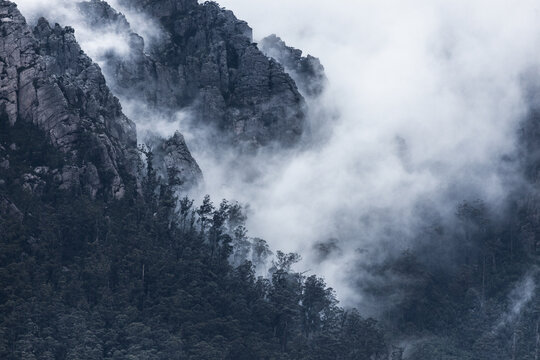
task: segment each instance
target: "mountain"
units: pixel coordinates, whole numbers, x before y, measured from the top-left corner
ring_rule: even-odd
[[[306,97],[318,97],[323,91],[327,80],[325,75],[324,68],[319,59],[310,55],[302,56],[302,50],[296,49],[287,45],[281,38],[273,34],[261,40],[260,45],[261,51],[281,64],[294,80],[302,94]]]
[[[305,102],[294,81],[278,62],[267,57],[253,42],[251,29],[246,22],[238,20],[231,11],[225,10],[212,2],[200,4],[196,1],[129,1],[121,3],[126,7],[145,13],[159,25],[162,35],[159,42],[146,46],[143,38],[132,30],[124,17],[103,1],[94,0],[79,4],[91,26],[105,26],[113,22],[115,28],[129,36],[130,52],[128,56],[111,55],[106,61],[104,70],[114,85],[113,89],[118,95],[136,98],[161,111],[175,111],[188,108],[194,113],[195,121],[210,125],[219,131],[220,136],[242,148],[253,149],[273,143],[285,146],[291,146],[297,143],[302,133],[305,115]]]
[[[179,131],[169,138],[152,138],[150,146],[137,147],[136,126],[122,112],[119,100],[111,93],[99,66],[87,57],[76,42],[73,29],[50,24],[41,17],[35,27],[29,26],[13,2],[1,0],[0,5],[0,251],[0,359],[273,359],[382,358],[387,351],[383,333],[374,320],[363,318],[357,311],[340,309],[334,294],[323,279],[294,272],[290,267],[300,256],[278,252],[268,278],[256,277],[256,266],[265,266],[272,253],[264,239],[247,237],[245,208],[225,200],[215,206],[208,196],[199,206],[187,197],[180,198],[192,184],[201,180],[202,174]],[[273,67],[286,83],[294,84],[279,65],[260,54],[245,38],[238,39],[246,52],[253,52],[263,65]],[[214,4],[199,8],[221,17]],[[285,92],[295,96],[294,109],[300,102],[295,86]],[[241,111],[259,111],[260,102]],[[274,91],[263,84],[266,99]],[[163,6],[174,4],[182,11],[182,3],[164,2]],[[262,71],[261,84],[267,81],[268,72]],[[114,22],[123,18],[111,12]],[[169,8],[155,7],[156,14]],[[254,68],[246,76],[256,76]],[[261,130],[259,136],[271,135]]]
[[[71,28],[52,27],[42,18],[33,30],[28,26],[14,4],[3,1],[2,11],[0,56],[2,60],[1,95],[0,104],[1,116],[12,126],[18,123],[33,124],[45,134],[48,143],[64,154],[62,163],[53,168],[34,170],[27,176],[29,181],[40,183],[40,177],[52,175],[59,188],[85,192],[94,197],[98,194],[108,197],[121,198],[125,192],[126,177],[135,177],[137,169],[137,143],[134,123],[123,115],[120,104],[108,89],[100,69],[81,50],[76,41]],[[9,148],[15,152],[18,145],[15,141]],[[3,158],[9,162],[8,154],[3,154]]]
[[[215,3],[192,0],[121,0],[116,3],[156,24],[161,36],[147,39],[137,33],[124,15],[102,0],[81,1],[76,4],[89,29],[114,32],[128,42],[127,52],[109,51],[96,63],[79,47],[73,28],[53,25],[43,18],[30,26],[13,2],[0,0],[0,359],[208,359],[469,360],[538,359],[540,352],[540,301],[537,289],[540,273],[540,213],[538,209],[539,107],[533,90],[520,132],[517,158],[501,159],[501,167],[517,161],[523,178],[497,209],[461,193],[452,194],[465,199],[453,210],[453,221],[430,223],[416,235],[418,241],[405,252],[353,265],[353,289],[380,309],[377,320],[363,316],[357,309],[340,306],[335,292],[320,277],[292,270],[303,254],[283,253],[250,234],[246,226],[249,209],[230,199],[215,204],[208,195],[198,204],[189,197],[190,191],[204,182],[203,174],[182,133],[186,124],[174,122],[178,113],[189,114],[191,128],[209,130],[214,144],[209,141],[207,151],[242,153],[239,163],[248,158],[257,162],[257,150],[295,149],[306,132],[308,108],[323,94],[327,80],[321,62],[272,35],[255,45],[249,25]],[[338,239],[316,245],[322,263],[341,251]],[[165,136],[154,129],[161,117],[178,127]],[[145,111],[130,111],[131,121],[122,106],[131,102]],[[136,120],[151,125],[137,134]]]

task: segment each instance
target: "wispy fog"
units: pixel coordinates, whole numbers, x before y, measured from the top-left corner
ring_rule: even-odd
[[[288,43],[320,58],[326,70],[330,85],[322,100],[327,106],[337,108],[341,116],[334,125],[331,139],[320,147],[288,157],[279,167],[265,168],[265,180],[255,185],[229,183],[213,171],[215,163],[200,161],[210,187],[214,193],[250,202],[252,210],[250,230],[268,240],[274,247],[304,253],[316,243],[334,237],[342,251],[322,263],[316,262],[317,256],[304,255],[303,267],[325,275],[343,300],[354,303],[363,299],[350,285],[359,274],[352,273],[356,261],[372,261],[381,254],[392,253],[411,247],[419,227],[432,219],[453,217],[457,202],[479,198],[491,204],[498,204],[520,179],[511,160],[518,127],[526,109],[521,91],[524,72],[537,69],[540,28],[538,3],[533,1],[514,3],[502,1],[348,1],[222,0],[220,4],[235,11],[237,16],[248,21],[253,28],[256,40],[275,32]],[[429,211],[418,211],[419,206],[428,207]]]
[[[126,33],[120,32],[113,26],[104,26],[93,28],[89,27],[77,6],[80,0],[49,0],[45,1],[27,0],[17,0],[15,2],[24,16],[26,17],[28,23],[32,24],[36,23],[39,17],[45,17],[53,26],[56,22],[63,26],[72,26],[76,31],[76,37],[82,48],[94,61],[101,65],[105,55],[112,53],[119,55],[127,55],[129,51],[129,39],[126,35]],[[128,17],[131,27],[144,37],[145,40],[149,45],[161,35],[159,26],[153,21],[138,13],[122,8],[122,12]],[[119,8],[117,0],[111,0],[106,2],[114,8]]]
[[[519,123],[526,110],[522,89],[523,74],[537,69],[539,64],[540,24],[539,3],[531,0],[516,2],[484,0],[426,1],[344,0],[337,2],[317,0],[221,0],[220,4],[232,10],[253,27],[256,40],[274,32],[288,44],[320,58],[328,78],[327,90],[311,109],[308,120],[315,129],[326,133],[315,142],[306,139],[298,150],[290,152],[262,152],[254,159],[236,165],[233,153],[212,151],[198,129],[190,127],[184,113],[172,121],[145,115],[153,124],[141,123],[139,109],[124,102],[126,113],[139,122],[139,132],[150,127],[166,135],[180,127],[205,175],[206,190],[215,201],[225,198],[250,204],[249,235],[265,238],[273,249],[301,252],[303,257],[298,270],[309,270],[325,277],[346,305],[362,303],[362,295],[353,285],[362,275],[355,272],[358,262],[376,261],[389,254],[396,254],[414,245],[418,229],[435,219],[451,222],[458,203],[465,199],[480,199],[497,206],[520,180],[512,160]],[[73,26],[84,50],[98,62],[105,51],[123,52],[127,40],[106,28],[100,35],[85,29],[77,18],[72,1],[39,2],[24,0],[18,2],[24,15],[44,14],[54,21]],[[125,13],[133,28],[147,38],[159,37],[159,29],[139,14]],[[320,247],[330,240],[329,251],[321,255]]]
[[[507,311],[503,313],[498,323],[495,328],[495,331],[500,330],[500,328],[518,319],[526,305],[533,299],[536,289],[535,277],[538,273],[538,268],[533,268],[530,272],[526,274],[524,278],[519,281],[509,295],[509,305]]]

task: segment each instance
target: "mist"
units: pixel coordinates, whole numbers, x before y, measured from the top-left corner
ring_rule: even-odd
[[[330,82],[320,104],[338,109],[338,120],[327,120],[325,129],[331,133],[327,142],[287,158],[277,167],[264,167],[265,178],[257,184],[228,183],[215,173],[215,164],[199,160],[212,193],[249,202],[251,206],[250,231],[268,240],[274,248],[300,252],[305,256],[301,268],[324,275],[345,304],[362,304],[363,296],[352,284],[363,276],[356,272],[355,264],[375,261],[414,247],[419,232],[430,221],[452,222],[457,204],[462,200],[481,199],[495,209],[501,207],[510,191],[522,183],[514,158],[517,133],[527,109],[523,88],[524,74],[538,69],[537,45],[540,33],[537,2],[527,1],[516,4],[481,1],[469,2],[417,1],[406,3],[387,1],[343,1],[338,5],[324,1],[270,1],[226,0],[219,2],[253,26],[255,41],[274,32],[290,45],[320,58]],[[332,239],[341,250],[321,262],[312,245]],[[321,122],[317,115],[312,113],[311,121]]]
[[[166,137],[180,129],[205,175],[205,189],[191,195],[199,199],[207,192],[216,201],[225,198],[249,205],[248,234],[266,239],[272,248],[303,254],[297,270],[322,275],[335,290],[343,304],[362,306],[365,299],[354,284],[363,276],[357,272],[357,263],[375,262],[416,246],[419,231],[433,221],[452,223],[457,205],[463,200],[480,199],[494,208],[502,206],[508,194],[522,183],[515,159],[518,128],[527,111],[523,83],[525,74],[536,71],[540,64],[537,48],[540,38],[539,5],[533,1],[514,3],[499,1],[417,1],[404,3],[396,1],[342,1],[337,5],[328,1],[240,0],[221,0],[219,4],[234,11],[237,17],[247,21],[254,30],[255,41],[275,32],[288,44],[320,58],[329,80],[326,89],[319,99],[309,99],[308,126],[323,136],[305,139],[298,149],[286,151],[262,151],[239,166],[235,152],[213,151],[203,130],[192,125],[188,112],[166,119],[141,114],[140,108],[121,98],[125,113],[137,122],[140,135],[150,129]],[[82,48],[99,64],[106,52],[127,53],[127,39],[110,28],[98,34],[85,27],[72,1],[57,0],[46,4],[25,0],[17,2],[30,23],[38,16],[46,16],[50,21],[73,26]],[[130,13],[111,0],[110,5],[124,12],[133,29],[149,41],[159,38],[159,28],[136,13]],[[330,252],[321,257],[320,246],[329,242],[334,244]]]
[[[18,0],[16,3],[29,24],[35,24],[40,17],[46,18],[52,26],[56,23],[62,26],[70,26],[75,29],[77,41],[88,56],[99,65],[103,65],[106,57],[112,53],[118,56],[128,56],[130,48],[128,34],[113,26],[91,27],[85,20],[84,16],[76,5],[82,1],[76,0],[52,0],[48,1]],[[160,28],[153,20],[141,14],[119,6],[117,0],[109,0],[108,4],[117,10],[121,9],[123,14],[128,18],[132,29],[136,29],[137,33],[143,37],[147,45],[151,44],[161,36]]]
[[[538,268],[535,267],[518,282],[509,294],[509,305],[507,310],[501,317],[495,328],[495,332],[506,325],[515,321],[522,314],[523,310],[526,306],[533,298],[535,296],[536,288],[535,278],[538,273]]]

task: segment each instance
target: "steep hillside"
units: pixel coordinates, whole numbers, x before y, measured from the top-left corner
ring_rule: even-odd
[[[212,1],[201,4],[196,0],[120,0],[116,3],[153,23],[161,36],[150,40],[137,33],[124,15],[102,0],[76,2],[86,26],[100,34],[109,30],[127,42],[127,52],[111,51],[102,56],[103,71],[77,44],[75,30],[42,19],[29,26],[13,2],[0,0],[0,359],[123,359],[332,360],[540,360],[540,211],[538,194],[540,161],[540,112],[535,89],[527,100],[528,113],[521,124],[516,153],[500,159],[499,166],[517,172],[496,205],[477,199],[461,187],[448,192],[448,209],[434,209],[427,200],[409,211],[425,215],[420,226],[397,232],[376,219],[361,218],[344,193],[338,218],[383,228],[373,248],[350,247],[363,257],[342,258],[340,238],[312,244],[317,258],[312,263],[349,278],[349,289],[359,301],[377,308],[377,319],[365,318],[357,309],[340,307],[337,294],[319,276],[293,270],[302,255],[272,250],[264,239],[252,237],[246,226],[249,209],[232,200],[213,203],[209,195],[198,204],[186,195],[205,180],[178,127],[177,114],[187,114],[192,128],[210,136],[203,144],[208,152],[232,154],[236,169],[223,164],[227,176],[262,159],[269,159],[284,148],[294,149],[308,128],[308,106],[321,98],[327,81],[321,62],[272,35],[255,45],[249,25]],[[135,107],[134,115],[149,127],[138,140],[135,124],[124,114],[121,103]],[[160,119],[176,127],[164,137],[156,128]],[[403,201],[401,192],[394,192],[390,207]],[[407,235],[407,251],[386,251],[385,247],[401,248]],[[311,167],[323,156],[316,150],[308,163]],[[407,154],[407,142],[399,137],[398,150]],[[347,235],[354,239],[367,235],[357,226],[357,233]],[[331,262],[352,259],[346,267]],[[348,151],[362,143],[356,142],[343,146]],[[335,177],[344,175],[348,169],[338,169]],[[356,189],[367,185],[350,180]],[[257,157],[259,149],[271,154]],[[312,173],[298,170],[297,177]],[[308,200],[305,205],[321,211]],[[441,170],[439,164],[426,172]],[[330,193],[320,195],[329,202]],[[281,241],[298,241],[292,236]]]
[[[32,171],[28,178],[39,183],[39,176],[53,175],[60,188],[86,192],[94,197],[99,193],[107,197],[120,198],[124,195],[126,179],[136,175],[137,168],[136,137],[134,124],[122,114],[120,103],[108,89],[100,70],[81,50],[76,42],[71,28],[52,27],[42,18],[34,30],[28,26],[14,4],[3,1],[2,6],[0,56],[2,69],[0,106],[1,116],[12,126],[24,123],[35,125],[44,133],[50,143],[63,154],[62,166]],[[12,139],[11,151],[18,147],[17,139]],[[9,168],[9,159],[6,158],[5,166]]]
[[[103,1],[93,0],[79,5],[88,18],[89,24],[95,27],[106,26],[114,23],[115,28],[130,38],[130,55],[112,55],[106,62],[105,71],[113,82],[115,91],[122,96],[136,97],[161,111],[175,111],[188,108],[194,113],[195,121],[211,125],[220,130],[221,136],[247,149],[252,149],[275,142],[287,146],[295,144],[302,133],[305,115],[304,100],[295,83],[279,63],[265,56],[253,42],[252,31],[246,23],[237,19],[232,12],[221,8],[214,2],[199,4],[195,1],[157,1],[151,2],[137,1],[123,2],[125,6],[145,13],[161,27],[162,37],[158,42],[146,47],[143,38],[131,30],[125,18]]]
[[[0,359],[327,359],[385,358],[387,353],[384,336],[374,320],[362,318],[355,310],[345,311],[339,307],[333,291],[318,277],[295,273],[291,268],[299,255],[278,253],[273,261],[269,278],[256,278],[254,269],[266,263],[272,253],[264,240],[248,238],[245,226],[245,210],[238,204],[224,201],[215,206],[207,196],[199,207],[187,198],[176,198],[190,181],[200,180],[201,175],[179,132],[169,139],[158,139],[154,148],[140,148],[145,165],[138,153],[134,124],[122,114],[119,102],[109,91],[99,68],[80,50],[71,28],[52,27],[42,18],[32,30],[12,2],[0,1],[0,59],[2,63],[0,138]]]

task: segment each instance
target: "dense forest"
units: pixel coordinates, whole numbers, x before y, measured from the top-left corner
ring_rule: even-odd
[[[171,139],[137,138],[135,126],[123,113],[122,106],[108,86],[124,97],[133,96],[149,113],[157,108],[173,113],[189,105],[220,138],[211,151],[229,151],[237,145],[239,164],[266,145],[296,147],[307,116],[306,104],[322,94],[326,78],[320,61],[284,44],[277,36],[266,39],[264,47],[278,54],[284,66],[258,49],[247,24],[212,2],[201,4],[194,0],[133,0],[128,4],[163,23],[165,43],[146,52],[142,38],[133,31],[125,18],[102,0],[83,1],[81,8],[94,27],[111,26],[128,37],[132,47],[127,58],[108,53],[103,69],[114,80],[112,85],[77,44],[72,27],[52,26],[42,17],[32,29],[11,1],[0,0],[0,248],[0,359],[129,359],[330,360],[540,360],[540,227],[538,187],[540,155],[539,111],[530,110],[521,123],[516,160],[521,183],[513,188],[497,206],[458,192],[459,206],[446,209],[450,220],[440,221],[426,214],[426,227],[414,234],[410,249],[390,252],[368,263],[356,262],[350,286],[366,303],[378,308],[377,315],[340,304],[339,295],[318,275],[299,266],[303,254],[281,252],[247,229],[247,208],[233,199],[215,199],[207,196],[198,204],[187,191],[204,177],[179,131]],[[318,243],[319,252],[331,251],[336,244]],[[400,241],[398,237],[383,245],[390,248]]]
[[[19,122],[12,128],[4,117],[1,124],[0,137],[2,149],[9,155],[10,168],[2,172],[1,197],[7,196],[17,203],[21,217],[4,210],[0,227],[1,241],[0,280],[1,337],[0,358],[7,359],[338,359],[384,358],[387,351],[384,334],[375,320],[363,318],[357,311],[340,309],[334,293],[321,278],[301,274],[290,270],[299,255],[278,252],[270,270],[270,278],[256,277],[254,268],[269,257],[271,253],[263,239],[248,239],[244,225],[245,217],[239,204],[224,201],[214,205],[208,196],[198,207],[188,198],[177,200],[167,187],[159,183],[150,160],[144,183],[138,189],[134,180],[128,187],[126,196],[121,200],[91,199],[82,193],[58,191],[52,178],[31,195],[20,187],[20,176],[38,167],[57,167],[63,157],[44,140],[43,134],[33,126]]]
[[[464,203],[458,210],[466,238],[463,244],[467,254],[452,272],[435,272],[411,251],[378,267],[363,269],[374,274],[390,273],[402,279],[394,286],[404,288],[409,295],[378,322],[364,317],[355,310],[341,308],[332,289],[320,277],[294,272],[291,268],[300,255],[277,252],[275,258],[264,240],[249,238],[244,225],[246,219],[241,206],[224,200],[214,205],[208,196],[200,206],[187,198],[177,199],[152,168],[152,151],[143,149],[149,158],[144,182],[138,186],[133,178],[122,200],[91,199],[83,193],[57,190],[53,178],[40,184],[30,193],[20,186],[21,175],[39,168],[58,167],[64,157],[45,141],[42,133],[32,125],[19,122],[12,128],[4,116],[0,132],[1,148],[10,158],[10,166],[2,172],[1,196],[17,203],[18,210],[11,211],[3,202],[1,229],[1,357],[7,359],[350,359],[399,359],[412,334],[418,345],[408,359],[537,359],[539,348],[538,333],[540,302],[534,288],[538,275],[538,255],[525,236],[527,222],[509,218],[507,223],[492,224],[482,203]],[[270,259],[269,277],[256,276],[256,269]],[[376,287],[376,291],[396,292],[393,288]],[[514,220],[523,223],[520,229],[514,228]],[[516,213],[516,219],[523,219],[523,214]]]

